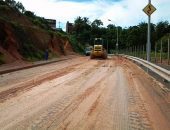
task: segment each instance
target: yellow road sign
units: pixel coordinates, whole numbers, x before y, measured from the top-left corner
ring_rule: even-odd
[[[149,17],[155,10],[156,12],[156,8],[151,4],[148,4],[143,10]]]

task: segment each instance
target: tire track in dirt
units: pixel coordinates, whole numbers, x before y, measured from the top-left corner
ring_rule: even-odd
[[[74,98],[72,96],[72,100],[66,107],[62,107],[58,109],[62,112],[58,113],[55,113],[52,115],[53,117],[50,116],[49,118],[51,119],[47,121],[46,119],[46,123],[42,123],[40,124],[45,124],[41,127],[39,128],[41,129],[45,128],[46,129],[50,129],[57,128],[58,125],[59,127],[61,123],[72,113],[73,113],[73,110],[74,112],[82,101],[83,103],[83,100],[93,93],[97,87],[100,82],[97,82],[95,85],[90,87],[86,89],[85,90],[82,94],[78,95]],[[60,103],[64,103],[65,104],[67,100],[68,99],[64,99],[60,101],[62,102]],[[56,105],[56,107],[54,107],[55,109],[62,104],[57,105],[59,106]],[[57,117],[61,117],[59,119],[55,118]],[[75,94],[71,95],[74,96],[74,95]]]
[[[115,78],[116,72],[111,69],[108,72],[107,78],[103,81],[103,89],[95,102],[92,104],[90,109],[89,109],[90,111],[92,107],[93,112],[92,114],[91,112],[89,116],[89,111],[87,113],[87,117],[84,118],[77,126],[77,128],[81,130],[90,129],[96,130],[101,129],[113,129],[113,122],[110,122],[108,121],[111,120],[113,121],[113,101],[114,103],[113,95],[112,95],[114,90],[115,91],[113,86],[115,86],[113,82],[114,81],[113,78]],[[94,111],[93,109],[94,105],[96,105]],[[97,106],[96,104],[97,102]]]
[[[134,64],[120,57],[113,57],[112,59],[102,60],[91,60],[70,68],[74,70],[43,83],[16,97],[6,101],[0,105],[1,105],[0,117],[4,120],[0,121],[0,128],[5,129],[24,129],[47,130],[45,129],[54,130],[54,129],[61,130],[106,130],[104,129],[111,130],[156,130],[159,128],[170,128],[160,123],[162,120],[166,124],[164,115],[160,115],[160,110],[152,108],[157,107],[155,102],[150,103],[146,100],[150,98],[146,92],[145,88],[149,87],[151,88],[152,83],[149,83],[150,79]],[[157,116],[161,121],[156,125],[152,117]],[[65,72],[65,69],[61,69],[61,72]],[[4,116],[8,113],[7,117]],[[164,127],[159,127],[160,125]]]
[[[147,113],[147,109],[145,107],[144,102],[141,98],[139,93],[137,92],[136,87],[137,87],[134,82],[134,78],[136,77],[136,74],[132,73],[130,68],[132,66],[127,65],[127,64],[125,61],[124,64],[121,66],[125,68],[124,69],[126,76],[128,80],[129,87],[128,94],[129,95],[128,98],[128,103],[129,103],[128,107],[129,115],[128,114],[129,122],[129,130],[143,129],[146,130],[152,130],[153,128],[152,124]]]
[[[60,77],[65,75],[74,71],[75,69],[74,67],[78,65],[73,65],[73,66],[65,68],[61,70],[59,70],[52,72],[44,74],[35,78],[29,80],[18,84],[13,86],[12,88],[5,91],[0,92],[0,103],[4,102],[6,100],[16,96],[20,93],[22,92],[22,93],[31,89],[34,87],[35,87],[39,84],[48,80],[52,80],[52,79]]]
[[[24,125],[24,123],[22,123],[25,128],[33,128],[37,129],[42,127],[42,128],[46,127],[44,126],[50,119],[52,120],[54,119],[52,115],[54,115],[54,113],[57,113],[63,110],[63,108],[65,108],[75,95],[75,94],[79,93],[79,89],[80,90],[82,91],[80,87],[84,85],[83,89],[84,89],[90,86],[88,85],[87,80],[87,79],[91,79],[91,77],[97,71],[99,70],[95,69],[99,67],[97,66],[102,66],[101,62],[96,64],[92,64],[94,65],[91,67],[85,67],[87,66],[85,63],[83,67],[82,63],[80,66],[76,66],[76,68],[82,68],[80,67],[81,65],[84,72],[81,72],[82,73],[81,76],[78,76],[72,79],[73,83],[75,84],[69,84],[67,83],[72,81],[70,80],[69,82],[69,80],[64,83],[63,82],[60,86],[59,84],[60,88],[62,84],[63,87],[67,87],[69,85],[73,85],[71,86],[75,88],[71,91],[70,91],[62,97],[59,100],[58,98],[59,102],[58,104],[57,102],[52,105],[51,105],[47,108],[50,108],[46,110],[45,113],[42,114],[39,119],[30,119],[36,122],[35,125],[33,122],[30,124],[34,124],[33,126],[29,126],[29,123]],[[76,84],[75,82],[75,78],[77,79],[82,78],[82,74],[85,78],[86,77],[85,79],[81,80]],[[18,128],[22,128],[22,126],[19,127],[15,126]],[[76,70],[79,72],[81,71],[80,70]],[[94,69],[93,70],[93,71],[90,70]],[[97,81],[101,79],[97,79],[98,80]],[[51,92],[50,96],[52,94]],[[77,72],[72,72],[75,73]],[[98,72],[101,73],[103,72]],[[89,76],[90,74],[91,76]],[[96,82],[96,78],[95,80]],[[87,82],[87,86],[86,84]],[[63,104],[65,105],[62,105]]]
[[[168,106],[166,105],[168,104],[162,103],[166,100],[162,100],[163,102],[162,102],[160,102],[160,92],[162,91],[155,93],[155,88],[156,87],[160,89],[159,84],[158,82],[155,86],[155,80],[148,75],[137,66],[133,63],[126,60],[126,62],[123,66],[125,67],[125,69],[129,82],[130,86],[129,91],[129,104],[131,104],[129,108],[130,111],[129,116],[130,124],[131,124],[129,128],[130,130],[140,129],[152,130],[153,129],[157,130],[162,129],[166,129],[170,128],[165,118],[167,115],[169,118],[169,114],[167,113],[164,117],[161,115],[160,114],[160,110],[158,109],[162,107],[164,108]],[[162,114],[166,112],[165,111],[162,113]],[[160,106],[160,104],[161,104],[163,105]],[[149,96],[148,94],[149,92]]]
[[[96,116],[96,112],[98,108],[99,107],[101,102],[100,103],[101,96],[106,86],[105,85],[105,78],[103,78],[96,84],[95,85],[95,90],[89,95],[78,105],[77,109],[70,114],[59,126],[60,127],[55,127],[60,130],[61,129],[67,129],[65,128],[72,130],[73,129],[79,129],[79,130],[83,129],[87,129],[86,127],[88,126],[88,129],[92,129],[94,129],[93,128],[95,124],[93,121],[93,118],[95,114]],[[80,115],[77,117],[75,117],[75,113],[76,114]],[[86,126],[81,125],[83,124],[86,124]],[[91,88],[89,88],[90,90],[91,92]],[[54,126],[53,128],[55,128]],[[75,120],[72,120],[73,119]],[[65,126],[66,124],[66,127]]]
[[[122,107],[123,109],[117,109],[117,103],[122,99],[121,96],[118,96],[119,92],[122,88],[120,86],[118,87],[112,82],[116,80],[115,79],[117,72],[114,71],[114,72],[110,69],[106,68],[108,69],[106,77],[101,83],[102,89],[100,93],[100,94],[96,92],[95,93],[95,101],[92,97],[90,100],[86,99],[88,103],[88,106],[85,102],[85,101],[80,104],[85,104],[81,106],[84,109],[86,108],[87,110],[82,110],[84,114],[82,115],[80,114],[81,117],[77,118],[81,121],[73,121],[68,119],[62,126],[60,129],[66,129],[73,130],[71,129],[87,130],[91,129],[95,130],[102,129],[116,129],[126,128],[127,121],[124,120],[124,122],[121,121],[121,117],[120,119],[119,116],[126,112],[126,106],[123,101],[118,104],[121,104],[120,108],[121,108],[122,104],[125,107]],[[76,111],[81,111],[81,107]],[[123,100],[126,101],[127,100],[124,100],[126,98],[126,94],[125,97]],[[98,86],[99,91],[100,90],[100,86]],[[128,117],[128,113],[125,116]],[[115,91],[118,89],[119,89],[119,91]],[[66,128],[63,126],[67,126]],[[126,120],[129,119],[127,118],[126,118]],[[115,94],[116,92],[117,94],[117,95]],[[116,86],[116,90],[115,88]],[[115,125],[114,123],[115,121]]]
[[[92,83],[91,82],[95,83],[96,79],[97,78],[94,78],[94,79],[90,77],[96,77],[94,76],[95,75],[93,74],[98,75],[94,73],[98,72],[100,76],[100,74],[100,73],[103,74],[100,69],[96,69],[101,67],[98,66],[103,66],[103,63],[101,62],[97,62],[99,63],[92,68],[90,69],[88,69],[88,73],[91,73],[88,75],[85,74],[83,77],[83,79],[80,78],[82,77],[78,77],[78,79],[76,78],[72,83],[68,83],[67,85],[71,85],[70,84],[74,86],[76,89],[76,85],[80,90],[83,88],[88,88],[86,87],[91,88],[88,86]],[[50,130],[51,129],[56,127],[53,127],[56,126],[57,128],[57,126],[54,122],[53,124],[55,125],[53,126],[52,124],[52,128],[50,126]],[[67,125],[65,126],[68,126],[69,122],[65,124]],[[82,81],[77,83],[76,82],[76,81]],[[99,78],[97,81],[101,80],[100,79],[100,77]],[[86,82],[89,81],[90,83],[90,84]],[[104,74],[102,77],[105,76]],[[90,70],[92,69],[93,71]],[[104,69],[106,69],[105,67]],[[86,71],[85,73],[87,73]]]
[[[61,125],[62,127],[62,123],[71,115],[75,115],[71,113],[75,113],[73,112],[76,111],[79,106],[80,103],[81,105],[83,101],[90,96],[93,91],[93,94],[95,90],[92,90],[95,88],[96,90],[96,88],[100,90],[99,87],[100,89],[99,84],[100,86],[101,82],[105,76],[106,75],[102,73],[107,71],[107,69],[106,68],[100,69],[102,65],[103,67],[103,62],[98,62],[94,67],[88,70],[89,75],[85,75],[85,77],[82,77],[84,78],[80,80],[76,79],[78,81],[82,81],[80,82],[73,82],[73,84],[70,84],[78,88],[79,89],[79,93],[81,93],[83,90],[83,96],[81,95],[76,97],[76,100],[73,100],[73,104],[77,103],[76,104],[74,109],[72,108],[68,108],[70,109],[74,110],[73,111],[67,115],[64,119],[62,119],[58,125],[56,124],[56,121],[53,122],[49,128],[50,129],[57,128],[61,129],[58,126],[59,124],[59,126]],[[98,76],[98,79],[94,78],[97,77],[94,75],[100,75],[102,76]],[[65,123],[67,124],[66,126],[68,127],[69,122]],[[94,84],[93,87],[90,85]],[[93,69],[93,71],[90,70]],[[102,74],[104,75],[101,75]]]
[[[86,62],[87,60],[87,59],[80,57],[81,58],[77,58],[70,60],[72,61],[62,61],[57,63],[49,64],[44,66],[40,66],[35,68],[28,69],[19,71],[6,74],[0,75],[1,79],[0,77],[0,92],[10,89],[12,86],[13,88],[13,84],[17,84],[21,82],[23,82],[29,80],[34,77],[35,78],[44,74],[52,72],[63,69],[76,64],[80,64]]]

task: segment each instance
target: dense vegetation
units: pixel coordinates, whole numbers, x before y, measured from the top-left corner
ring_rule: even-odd
[[[123,28],[119,26],[115,26],[114,24],[110,24],[106,27],[102,27],[103,23],[102,21],[97,19],[92,22],[87,18],[85,17],[77,17],[75,21],[74,22],[74,30],[72,33],[72,37],[75,37],[79,43],[80,43],[84,46],[87,44],[91,44],[92,46],[94,38],[99,37],[103,38],[104,40],[105,45],[106,45],[108,41],[109,49],[110,50],[115,50],[116,46],[117,29],[118,29],[119,37],[119,49],[124,49],[129,48],[146,46],[147,40],[147,23],[145,23],[143,22],[136,26],[131,26],[127,28]],[[164,41],[166,42],[168,37],[169,37],[168,33],[170,33],[170,24],[167,22],[169,21],[162,21],[156,24],[151,24],[151,36],[152,50],[154,50],[154,47],[156,42],[160,43],[160,39],[164,37]],[[167,50],[167,46],[166,47],[165,45],[164,50]]]
[[[3,5],[8,5],[16,10],[21,12],[22,13],[26,12],[25,11],[25,9],[21,2],[17,2],[14,0],[8,0],[2,1],[4,0],[0,0],[0,4]]]

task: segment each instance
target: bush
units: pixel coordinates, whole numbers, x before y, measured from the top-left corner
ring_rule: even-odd
[[[35,18],[36,17],[34,13],[30,11],[25,11],[24,15],[25,13],[25,16],[32,18]]]
[[[43,50],[41,50],[35,47],[35,45],[34,41],[30,38],[28,32],[27,34],[27,30],[26,32],[23,27],[17,24],[13,23],[12,25],[14,28],[14,33],[18,39],[20,48],[18,50],[21,55],[25,58],[29,60],[40,60],[44,58]]]
[[[78,42],[74,36],[70,36],[70,38],[69,39],[74,51],[81,54],[84,54],[84,46],[82,44],[78,43]]]
[[[32,23],[38,26],[43,29],[48,30],[53,30],[48,24],[46,20],[44,18],[40,17],[38,17],[34,15],[34,17],[32,16],[30,16]],[[27,15],[28,15],[28,14],[27,13]],[[30,13],[30,15],[31,15],[31,14]]]

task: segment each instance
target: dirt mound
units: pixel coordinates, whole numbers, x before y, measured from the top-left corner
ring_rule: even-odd
[[[49,49],[50,57],[56,56],[65,55],[69,54],[73,52],[72,48],[67,37],[62,36],[60,33],[54,30],[53,31],[44,29],[34,24],[30,19],[30,18],[17,11],[10,7],[6,5],[0,5],[0,59],[1,63],[9,63],[14,62],[18,60],[40,60],[44,59],[44,56],[45,50]]]
[[[22,58],[22,57],[19,53],[18,51],[19,47],[17,40],[17,37],[16,39],[15,35],[12,30],[13,30],[11,26],[3,20],[0,20],[0,51],[3,55],[3,58],[5,63],[9,63],[17,60],[21,60]]]

